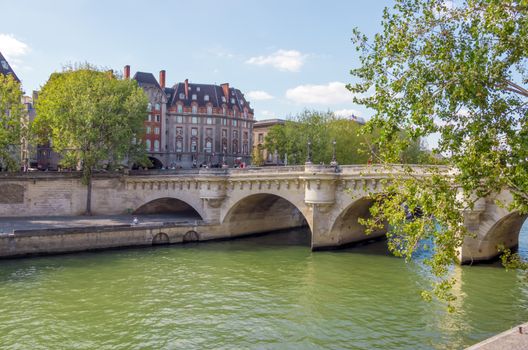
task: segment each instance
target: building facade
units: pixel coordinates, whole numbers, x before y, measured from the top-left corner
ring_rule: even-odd
[[[144,90],[149,98],[148,112],[146,116],[144,143],[150,158],[155,167],[179,168],[232,166],[242,166],[250,163],[253,138],[254,111],[240,90],[230,87],[227,83],[218,85],[190,83],[187,79],[170,87],[165,86],[166,72],[161,70],[157,81],[152,73],[136,72],[133,77]],[[125,80],[130,78],[130,66],[126,65],[124,71]]]
[[[265,139],[271,127],[278,125],[284,125],[285,120],[281,119],[269,119],[265,120],[261,120],[254,123],[253,128],[253,138],[254,142],[253,147],[253,152],[260,152],[260,156],[263,161],[263,165],[283,165],[284,162],[276,152],[270,152],[264,148],[265,143]]]

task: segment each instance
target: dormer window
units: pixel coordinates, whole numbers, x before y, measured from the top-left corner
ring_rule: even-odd
[[[147,106],[147,111],[151,111],[152,109],[152,104],[149,102]]]
[[[180,93],[179,95],[179,99],[184,99],[185,98],[185,94],[184,93]]]
[[[207,114],[210,115],[212,114],[212,106],[207,106]]]
[[[204,101],[209,101],[209,95],[205,95],[204,97]]]
[[[199,93],[200,91],[200,87],[197,87],[196,89]]]
[[[231,100],[231,104],[234,104],[235,103],[235,99],[233,98],[231,98],[230,102]]]
[[[221,98],[222,102],[226,102],[226,100],[225,96],[222,96]]]
[[[192,100],[196,100],[197,99],[197,95],[195,94],[192,95]]]
[[[198,113],[198,109],[197,105],[193,105],[192,108],[192,112],[193,114],[197,114]]]
[[[157,103],[155,105],[155,110],[160,110],[160,105],[161,104]]]
[[[183,106],[180,104],[178,104],[177,107],[177,113],[183,113]]]

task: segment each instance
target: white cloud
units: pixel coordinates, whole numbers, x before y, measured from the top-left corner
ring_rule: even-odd
[[[352,102],[353,95],[350,91],[346,89],[345,84],[341,82],[331,82],[325,85],[301,85],[286,91],[286,97],[292,101],[301,104],[337,104],[341,103]]]
[[[0,51],[9,62],[13,68],[17,68],[17,67],[21,62],[20,58],[25,55],[30,51],[30,47],[23,42],[18,40],[11,34],[0,34]]]
[[[277,114],[271,111],[267,110],[262,110],[258,111],[257,115],[266,118],[275,118]]]
[[[270,65],[278,70],[285,71],[298,72],[303,65],[306,57],[306,55],[304,55],[300,52],[295,50],[285,50],[281,49],[267,56],[260,56],[252,57],[246,61],[246,63],[261,66],[266,65]]]
[[[270,100],[274,98],[273,96],[266,92],[264,91],[258,90],[256,91],[251,91],[246,94],[249,99],[252,100],[257,101]]]

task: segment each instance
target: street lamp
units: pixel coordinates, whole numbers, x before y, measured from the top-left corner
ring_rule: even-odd
[[[312,164],[311,155],[311,142],[310,139],[307,143],[307,155],[306,164]]]
[[[333,153],[332,160],[330,164],[332,166],[337,166],[338,164],[336,158],[336,141],[335,138],[332,142],[333,149]]]

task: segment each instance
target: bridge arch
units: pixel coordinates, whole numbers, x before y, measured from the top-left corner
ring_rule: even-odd
[[[510,248],[517,248],[519,243],[519,238],[521,229],[526,220],[528,215],[521,215],[517,212],[512,212],[506,214],[500,218],[492,225],[481,224],[482,230],[486,231],[478,233],[481,235],[483,245],[491,245],[488,249],[495,249],[495,254],[498,255],[497,247],[500,245]],[[481,251],[484,247],[480,247]],[[486,228],[490,228],[487,231]]]
[[[199,208],[197,208],[186,201],[173,197],[158,197],[150,200],[138,206],[133,212],[133,214],[142,214],[146,215],[153,214],[175,214],[195,219],[203,220],[203,216]]]
[[[270,193],[257,193],[240,198],[230,206],[223,216],[221,221],[224,227],[232,236],[268,232],[297,227],[309,226],[312,233],[311,221],[307,219],[306,208],[303,201],[301,205],[278,194]]]
[[[360,218],[365,219],[370,217],[370,209],[374,202],[373,198],[365,197],[360,197],[352,202],[339,213],[331,227],[330,233],[332,237],[337,237],[337,244],[340,245],[350,243],[354,243],[372,239],[385,235],[387,231],[386,227],[382,230],[377,231],[367,235],[365,233],[365,226],[359,223]]]

